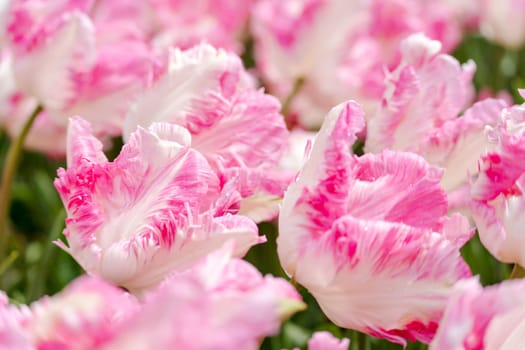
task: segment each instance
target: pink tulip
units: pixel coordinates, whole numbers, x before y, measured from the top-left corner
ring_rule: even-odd
[[[186,268],[230,239],[237,241],[235,256],[241,256],[254,244],[261,242],[255,224],[248,218],[227,213],[229,194],[226,187],[220,194],[218,179],[202,155],[189,147],[191,143],[191,135],[184,127],[163,123],[155,123],[148,129],[140,128],[130,136],[118,157],[112,162],[108,161],[102,151],[102,144],[92,135],[88,122],[75,117],[70,123],[68,134],[68,170],[59,169],[55,185],[68,212],[64,234],[69,246],[59,243],[61,247],[73,256],[86,271],[95,274],[137,293],[160,283],[164,277],[176,270]]]
[[[448,219],[446,194],[439,186],[442,170],[428,165],[422,158],[414,154],[386,151],[378,155],[369,154],[359,158],[351,155],[349,149],[364,124],[364,114],[356,102],[347,102],[336,107],[330,112],[316,139],[309,158],[300,173],[297,181],[290,186],[285,196],[279,219],[278,253],[282,265],[289,274],[312,293],[327,316],[337,325],[357,330],[402,344],[409,340],[431,341],[452,286],[457,280],[470,276],[469,268],[459,255],[459,248],[473,235],[466,219],[458,214]]]

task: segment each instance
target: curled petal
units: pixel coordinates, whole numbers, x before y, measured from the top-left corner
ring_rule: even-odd
[[[124,138],[128,138],[138,125],[146,127],[155,122],[167,122],[176,123],[187,128],[192,132],[197,131],[204,127],[209,127],[217,122],[217,117],[229,110],[230,106],[227,99],[232,96],[239,81],[242,64],[237,57],[222,50],[218,50],[209,45],[204,44],[187,51],[171,50],[167,70],[159,79],[152,88],[148,90],[132,108],[127,117],[124,127]]]

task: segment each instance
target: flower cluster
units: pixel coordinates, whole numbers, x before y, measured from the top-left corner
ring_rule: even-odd
[[[404,346],[417,340],[435,349],[522,349],[525,283],[516,280],[483,289],[460,251],[477,232],[485,248],[498,260],[525,269],[525,105],[514,105],[511,99],[476,96],[474,60],[461,63],[451,54],[468,31],[477,31],[502,46],[517,47],[525,43],[524,1],[372,0],[146,0],[142,1],[14,0],[0,4],[0,125],[27,148],[66,161],[53,182],[66,213],[63,238],[53,241],[86,271],[56,295],[19,305],[0,294],[0,349],[180,349],[197,350],[258,349],[266,337],[279,334],[285,321],[306,307],[303,296],[313,297],[333,328],[351,329]],[[257,266],[242,259],[252,247],[267,243],[277,243],[276,263],[284,269],[283,277],[263,276]],[[346,350],[351,340],[323,331],[308,333],[299,345],[312,350]],[[263,230],[263,221],[278,227],[278,238]],[[1,194],[7,193],[11,176],[4,175]],[[509,33],[507,17],[520,24]],[[2,214],[0,209],[0,235],[4,234]],[[106,152],[111,148],[119,154],[113,158]]]

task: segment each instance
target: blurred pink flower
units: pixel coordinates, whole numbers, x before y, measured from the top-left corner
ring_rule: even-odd
[[[68,134],[68,170],[60,169],[55,184],[68,213],[64,234],[69,246],[59,243],[61,247],[73,256],[86,271],[109,280],[136,293],[157,285],[169,274],[178,269],[186,268],[231,238],[237,242],[235,256],[242,256],[252,245],[261,242],[256,225],[248,218],[227,213],[223,206],[228,206],[228,187],[219,193],[219,185],[217,177],[201,154],[190,148],[191,137],[188,131],[180,126],[163,123],[155,123],[148,129],[140,128],[130,135],[119,156],[112,162],[108,161],[101,149],[102,145],[92,134],[88,122],[75,117],[70,122]]]
[[[525,339],[523,335],[525,328],[525,280],[519,280],[505,281],[500,284],[483,288],[476,278],[458,282],[451,296],[435,337],[430,345],[430,350],[482,350],[487,349],[512,350],[525,348]]]
[[[95,21],[110,22],[117,25],[122,29],[126,28],[130,33],[138,34],[152,44],[158,51],[168,47],[175,47],[185,50],[203,42],[206,42],[214,46],[238,53],[242,52],[244,48],[242,42],[245,38],[245,29],[254,0],[198,0],[194,1],[182,0],[146,0],[142,1],[113,0],[109,1],[100,1],[95,4],[92,15]]]
[[[499,260],[508,263],[517,263],[525,267],[525,237],[522,230],[525,225],[523,213],[525,206],[525,138],[525,104],[504,109],[501,113],[494,111],[494,115],[499,119],[499,123],[487,130],[487,145],[479,163],[479,176],[472,185],[471,192],[473,199],[471,206],[472,215],[477,226],[481,241],[488,250]]]
[[[167,47],[172,46],[182,49],[187,49],[204,41],[214,46],[229,50],[240,54],[243,49],[242,39],[244,39],[247,23],[254,0],[165,0],[150,0],[160,29],[153,38],[154,45]]]
[[[243,260],[232,258],[234,247],[230,244],[202,259],[190,269],[173,275],[164,281],[160,287],[147,293],[141,301],[136,300],[132,295],[97,278],[85,276],[74,281],[60,293],[52,297],[44,297],[29,306],[8,305],[5,295],[0,295],[0,349],[52,349],[75,350],[110,349],[169,349],[200,350],[257,349],[263,338],[278,333],[282,322],[304,307],[300,296],[291,285],[283,279],[270,276],[263,277],[256,268]]]
[[[327,316],[339,326],[354,329],[402,344],[407,340],[431,341],[452,286],[459,279],[470,276],[470,270],[459,254],[459,249],[473,234],[466,219],[458,214],[448,218],[446,194],[439,186],[442,170],[428,165],[422,158],[412,153],[385,151],[378,155],[352,156],[349,150],[356,138],[355,134],[364,127],[364,114],[356,102],[347,102],[336,107],[330,112],[316,139],[309,158],[300,173],[297,181],[291,185],[285,195],[279,218],[278,254],[282,265],[289,274],[312,293]]]
[[[153,79],[160,65],[156,56],[145,41],[139,36],[133,36],[116,22],[94,22],[90,17],[93,1],[83,0],[56,0],[50,1],[32,0],[26,1],[14,0],[8,15],[7,30],[8,47],[13,57],[12,69],[17,94],[34,100],[43,106],[49,121],[40,125],[41,129],[49,127],[51,131],[42,131],[44,136],[54,133],[53,129],[66,130],[68,118],[74,115],[80,115],[90,121],[98,136],[113,136],[121,133],[123,119],[130,103],[138,92],[142,91]],[[52,145],[43,144],[42,150],[53,152],[58,149],[64,154],[65,150],[59,142],[53,144],[52,138],[43,138]],[[10,119],[10,123],[21,124],[27,119],[32,111],[26,113],[19,113]],[[39,148],[41,142],[27,141]],[[34,136],[30,134],[29,139],[34,140]]]
[[[44,297],[29,306],[23,306],[4,305],[0,315],[0,327],[3,328],[7,325],[12,332],[14,325],[18,333],[10,333],[8,338],[0,337],[0,349],[52,349],[79,350],[96,349],[114,336],[119,322],[135,314],[140,306],[133,296],[97,278],[85,276],[74,281],[55,297]],[[15,347],[11,342],[16,334],[19,340]]]
[[[422,32],[443,42],[446,50],[451,50],[461,39],[460,25],[452,14],[453,10],[443,1],[391,0],[356,1],[334,0],[259,0],[253,8],[252,29],[255,40],[255,58],[264,82],[271,92],[283,100],[292,92],[294,83],[299,79],[304,79],[304,83],[291,104],[291,113],[304,128],[315,128],[321,125],[323,117],[331,106],[351,98],[361,101],[366,111],[372,111],[379,104],[384,88],[384,67],[389,68],[398,63],[399,55],[398,50],[399,42],[409,34]]]
[[[197,350],[258,349],[263,337],[275,334],[279,331],[282,321],[304,307],[300,296],[291,285],[282,279],[269,276],[263,277],[251,264],[239,259],[232,259],[227,250],[223,249],[210,255],[191,269],[168,278],[155,292],[146,295],[143,308],[138,316],[130,319],[120,325],[120,334],[103,349],[174,349]]]
[[[152,88],[145,92],[135,103],[127,117],[124,129],[124,139],[139,125],[146,127],[154,122],[162,121],[182,126],[188,129],[192,135],[191,147],[202,153],[218,174],[222,186],[232,179],[237,178],[240,195],[244,198],[254,195],[270,198],[281,198],[284,190],[290,179],[274,179],[268,175],[269,171],[276,166],[286,146],[288,133],[282,116],[279,112],[280,104],[275,98],[253,87],[253,82],[244,69],[240,58],[234,54],[203,44],[186,51],[173,50],[166,70]]]
[[[519,49],[525,42],[525,0],[482,0],[478,5],[480,8],[480,30],[483,35],[497,43],[512,49]]]
[[[347,338],[340,340],[335,337],[330,333],[325,331],[317,332],[313,334],[311,338],[308,342],[308,350],[347,350],[351,342]]]

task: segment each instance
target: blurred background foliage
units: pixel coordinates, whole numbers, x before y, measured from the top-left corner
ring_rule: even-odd
[[[83,272],[72,258],[51,242],[61,238],[64,224],[65,212],[53,184],[57,168],[66,166],[64,159],[51,159],[38,153],[25,152],[13,187],[9,229],[11,233],[8,249],[8,258],[0,263],[0,288],[6,290],[13,303],[28,303],[46,294],[53,294],[59,291],[69,282]],[[463,63],[472,58],[477,66],[474,82],[478,92],[488,88],[493,93],[506,90],[518,103],[523,102],[516,89],[525,86],[525,49],[511,51],[496,45],[477,35],[469,35],[453,54]],[[283,348],[304,347],[312,332],[319,330],[329,330],[337,336],[351,338],[351,349],[369,350],[376,349],[401,349],[401,346],[369,337],[354,331],[342,329],[334,325],[325,317],[312,297],[305,289],[298,286],[309,309],[296,315],[284,325],[280,334],[264,340],[261,348],[267,350],[279,350]],[[495,283],[507,278],[512,267],[496,261],[481,244],[476,236],[462,249],[462,253],[473,271],[485,285]],[[275,239],[277,235],[276,223],[262,223],[259,231],[268,238],[268,243],[253,247],[246,258],[259,268],[261,272],[286,277],[277,260]],[[5,133],[0,132],[0,164],[3,164],[9,141]],[[114,147],[107,152],[111,160],[119,153],[123,141],[114,139]],[[250,43],[243,58],[248,67],[254,67]],[[425,344],[411,343],[406,349],[426,349]]]

